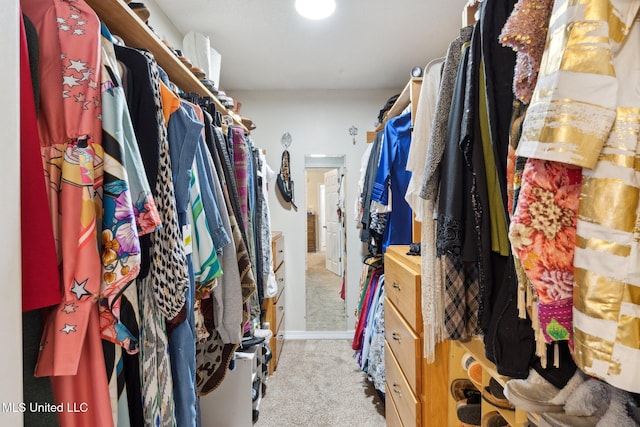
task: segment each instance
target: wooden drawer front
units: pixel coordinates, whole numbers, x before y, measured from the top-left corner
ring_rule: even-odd
[[[420,395],[421,391],[421,346],[419,337],[414,333],[389,299],[385,298],[385,339],[393,352],[400,367],[413,391],[415,395]]]
[[[274,270],[277,270],[280,265],[284,260],[284,238],[282,234],[278,235],[280,236],[274,238],[272,242],[272,254],[274,266]]]
[[[273,298],[265,298],[263,301],[263,308],[265,315],[265,322],[269,322],[270,328],[274,334],[277,326],[276,321],[276,299],[272,297]]]
[[[281,332],[276,336],[275,337],[276,345],[276,349],[274,352],[272,349],[273,355],[273,359],[275,359],[276,366],[278,362],[281,354],[284,341],[284,336],[282,332]]]
[[[278,299],[276,303],[275,311],[276,323],[276,331],[280,332],[281,329],[283,325],[284,312],[285,298],[284,292],[282,292],[281,294],[280,292]]]
[[[385,289],[387,297],[392,301],[407,321],[413,330],[418,332],[422,330],[420,291],[420,276],[401,263],[392,256],[385,256]]]
[[[275,276],[278,288],[278,296],[279,298],[280,294],[284,287],[286,283],[285,268],[284,264],[282,264],[279,269],[275,272]]]
[[[387,427],[403,427],[400,417],[394,405],[392,398],[385,398],[385,418]],[[386,396],[390,397],[392,392],[387,385],[386,387]]]
[[[420,425],[421,412],[420,407],[420,402],[413,393],[409,385],[406,381],[398,364],[389,346],[385,342],[385,365],[386,385],[388,388],[392,399],[400,417],[403,426],[407,427]],[[385,398],[389,399],[389,395]]]
[[[279,352],[278,343],[275,335],[270,339],[269,343],[272,353],[272,357],[269,363],[269,375],[272,375],[276,367],[277,359],[276,355],[280,353]]]

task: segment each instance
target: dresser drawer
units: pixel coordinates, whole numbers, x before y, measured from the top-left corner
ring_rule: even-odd
[[[274,232],[272,242],[272,249],[273,265],[274,271],[277,270],[280,265],[284,260],[284,237],[281,232]]]
[[[391,300],[401,313],[413,330],[417,332],[422,331],[421,301],[420,298],[420,273],[415,271],[397,258],[393,252],[388,251],[384,258],[385,282],[385,289],[387,297]]]
[[[284,288],[279,294],[278,298],[276,302],[275,312],[276,320],[276,332],[280,334],[283,324],[285,300]]]
[[[275,350],[272,349],[273,353],[272,359],[274,360],[276,366],[277,366],[282,350],[282,349],[284,342],[284,336],[283,332],[279,332],[273,339],[275,340]]]
[[[277,283],[278,289],[278,295],[280,294],[284,287],[286,283],[286,279],[285,272],[286,270],[284,265],[282,264],[279,269],[275,272],[275,278]]]
[[[401,420],[396,408],[395,409],[394,403],[392,398],[390,398],[392,392],[387,384],[386,389],[386,394],[387,398],[385,400],[385,413],[386,427],[403,427]]]
[[[414,332],[398,312],[393,303],[387,298],[385,298],[385,338],[395,357],[409,384],[416,395],[420,395],[421,391],[421,362],[422,358],[420,338]]]
[[[407,427],[420,425],[421,413],[420,402],[416,397],[406,381],[398,364],[392,352],[387,343],[385,343],[385,364],[386,386],[388,387],[390,395],[398,412],[403,426]],[[388,395],[385,399],[390,399]]]

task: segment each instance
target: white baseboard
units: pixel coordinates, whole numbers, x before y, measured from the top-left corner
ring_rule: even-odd
[[[284,339],[295,340],[303,340],[326,339],[353,339],[354,335],[354,331],[353,330],[349,331],[284,331]]]

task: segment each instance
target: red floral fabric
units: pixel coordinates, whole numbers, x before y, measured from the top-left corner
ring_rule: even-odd
[[[571,340],[571,310],[574,284],[573,261],[575,249],[577,213],[582,176],[581,169],[555,162],[532,159],[528,159],[522,175],[522,183],[515,212],[511,222],[509,235],[515,255],[519,258],[525,271],[535,290],[540,304],[538,308],[542,329],[548,342],[567,339]],[[551,312],[546,312],[544,307],[549,307]]]

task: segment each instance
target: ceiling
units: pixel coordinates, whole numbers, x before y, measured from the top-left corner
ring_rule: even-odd
[[[293,0],[154,0],[182,34],[195,31],[209,36],[212,45],[222,56],[220,87],[227,90],[295,90],[340,89],[383,89],[402,88],[406,83],[414,66],[423,66],[430,60],[444,55],[449,43],[458,33],[466,0],[337,0],[336,12],[324,21],[311,21],[296,14]]]

